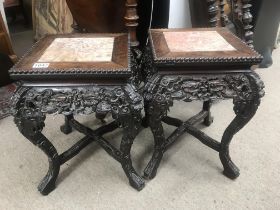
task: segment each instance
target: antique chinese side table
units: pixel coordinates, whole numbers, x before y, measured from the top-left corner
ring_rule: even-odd
[[[148,124],[153,132],[155,144],[153,155],[144,172],[146,178],[150,179],[154,178],[164,153],[180,136],[186,132],[192,135],[209,147],[218,152],[222,163],[224,167],[224,174],[231,179],[238,177],[240,171],[232,161],[229,154],[229,146],[233,136],[247,124],[255,114],[260,103],[260,99],[264,94],[263,87],[263,83],[259,77],[251,68],[261,62],[262,57],[244,42],[226,29],[224,28],[203,28],[201,29],[154,29],[150,31],[150,39],[143,63],[147,81],[144,94],[145,101],[146,119]],[[236,116],[224,132],[221,142],[215,140],[204,133],[194,126],[203,121],[206,126],[210,126],[213,120],[209,109],[213,100],[233,99],[234,109]],[[204,102],[203,109],[200,113],[191,118],[185,122],[168,116],[167,115],[169,109],[173,104],[174,100],[189,102],[199,100]],[[166,139],[162,125],[163,122],[178,128]]]
[[[48,156],[49,164],[49,171],[38,187],[39,191],[45,196],[55,188],[55,183],[60,170],[60,166],[72,158],[93,141],[97,142],[106,152],[120,163],[133,188],[140,190],[144,188],[144,181],[136,172],[132,165],[130,154],[132,143],[138,132],[141,122],[141,112],[143,105],[143,100],[134,85],[135,73],[137,69],[138,42],[136,38],[136,30],[138,17],[136,11],[137,5],[134,0],[128,0],[125,4],[120,6],[126,7],[125,22],[128,33],[107,34],[83,34],[49,35],[38,42],[10,71],[11,77],[16,80],[20,80],[21,84],[13,98],[14,119],[21,133]],[[68,150],[59,155],[55,147],[42,133],[46,114],[55,114],[65,114],[65,124],[61,128],[62,133],[69,134],[74,128],[85,136]],[[114,121],[94,130],[79,123],[73,116],[80,114],[87,115],[95,112],[97,118],[103,119],[107,114],[111,114]],[[119,150],[102,137],[103,135],[120,127],[124,132]]]

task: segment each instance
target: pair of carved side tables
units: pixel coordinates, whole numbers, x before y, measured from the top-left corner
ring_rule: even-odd
[[[42,150],[49,157],[49,171],[39,186],[39,191],[45,195],[52,191],[55,187],[55,183],[61,165],[72,158],[88,145],[93,142],[97,142],[104,150],[121,164],[130,183],[135,189],[140,190],[144,188],[144,180],[135,170],[132,165],[130,151],[134,140],[142,124],[150,127],[154,135],[155,144],[153,156],[144,172],[145,178],[153,178],[160,164],[163,154],[176,139],[186,132],[193,135],[206,145],[219,152],[225,175],[231,178],[236,178],[239,174],[238,169],[231,160],[229,154],[229,145],[234,134],[247,124],[254,115],[260,103],[260,99],[263,95],[263,82],[250,68],[261,61],[261,57],[240,40],[225,29],[199,29],[197,30],[155,30],[150,32],[150,44],[143,56],[141,65],[137,61],[138,52],[127,41],[127,35],[94,35],[90,34],[50,36],[39,42],[10,72],[12,77],[23,81],[14,96],[13,100],[15,122],[23,135]],[[233,99],[236,116],[224,133],[221,143],[213,139],[197,129],[195,125],[203,121],[208,127],[212,122],[210,111],[212,101],[220,99]],[[68,150],[59,155],[52,143],[42,134],[46,114],[65,114],[65,123],[61,128],[62,133],[69,134],[73,128],[86,135]],[[203,110],[198,114],[186,122],[167,116],[168,108],[172,106],[174,100],[180,100],[188,102],[195,100],[204,101]],[[115,121],[94,130],[81,124],[73,117],[77,114],[90,114],[95,112],[97,118],[102,119],[110,113]],[[120,127],[124,130],[120,150],[114,147],[102,136]],[[139,66],[142,66],[145,84],[145,88],[140,91],[133,81],[141,74]],[[162,121],[178,128],[166,139],[162,126]],[[142,119],[141,112],[145,107],[146,117]]]

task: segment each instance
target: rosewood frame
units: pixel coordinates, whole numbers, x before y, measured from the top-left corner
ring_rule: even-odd
[[[128,68],[123,71],[114,70],[102,71],[93,67],[89,69],[71,69],[71,71],[60,68],[54,71],[32,71],[29,69],[20,69],[21,63],[19,63],[10,71],[12,77],[22,80],[16,92],[13,97],[13,110],[14,120],[20,131],[27,139],[42,150],[47,155],[49,162],[49,168],[48,172],[39,185],[38,190],[45,196],[55,189],[55,184],[60,170],[60,166],[77,155],[80,151],[93,142],[97,142],[106,152],[121,164],[124,171],[129,180],[130,185],[137,190],[141,190],[145,187],[145,182],[136,172],[132,165],[130,151],[134,140],[139,130],[141,123],[141,111],[143,107],[143,99],[134,84],[138,83],[138,61],[140,54],[136,37],[136,28],[138,24],[138,18],[136,9],[137,5],[136,0],[127,0],[126,5],[127,12],[125,18],[128,31],[128,52]],[[66,134],[71,133],[74,128],[85,136],[68,150],[59,155],[53,144],[41,133],[45,126],[44,122],[47,114],[61,114],[65,115],[65,124],[61,127],[61,131]],[[75,120],[74,116],[79,114],[88,115],[95,112],[97,118],[103,120],[107,114],[111,114],[114,121],[95,130],[93,130],[81,124]],[[120,149],[113,147],[102,135],[113,131],[118,128],[122,128],[123,134]],[[21,61],[22,62],[27,58],[32,49]],[[91,78],[86,79],[90,74]],[[55,81],[53,76],[57,76]]]
[[[260,55],[249,58],[236,57],[236,59],[230,58],[225,59],[219,55],[217,58],[205,58],[201,57],[193,58],[157,58],[156,53],[152,47],[154,42],[150,37],[150,42],[143,57],[143,75],[147,78],[144,92],[145,110],[146,115],[143,121],[143,125],[151,128],[154,138],[154,151],[152,157],[144,171],[145,178],[150,179],[155,177],[162,158],[164,154],[176,140],[185,133],[191,134],[204,144],[219,153],[220,159],[224,168],[224,175],[232,179],[239,177],[239,170],[230,158],[229,151],[229,147],[233,136],[243,128],[254,116],[260,104],[261,99],[264,95],[264,84],[256,73],[251,70],[251,66],[261,62],[262,58]],[[195,127],[198,124],[202,122],[207,126],[211,125],[213,121],[210,110],[212,101],[217,100],[225,100],[227,99],[233,99],[234,109],[236,116],[226,129],[223,134],[221,142],[216,141]],[[167,116],[169,109],[173,104],[173,100],[189,102],[199,100],[204,102],[202,111],[185,122],[171,117]],[[213,27],[217,27],[218,21],[217,15],[220,7],[221,13],[222,21],[227,21],[227,17],[224,13],[224,1],[211,0],[207,0],[209,17],[209,24]],[[250,24],[252,19],[250,13],[250,0],[242,1],[244,10],[242,21],[243,23],[246,43],[252,48],[252,28]],[[163,128],[162,122],[178,128],[166,139]],[[212,63],[216,64],[207,71],[207,65],[213,66]],[[230,67],[231,66],[230,70],[224,70]]]

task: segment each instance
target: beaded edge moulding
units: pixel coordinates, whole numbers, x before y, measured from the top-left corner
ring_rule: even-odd
[[[30,55],[33,50],[39,47],[41,42],[49,36],[43,37],[33,44],[31,48],[25,53],[9,71],[11,76],[16,79],[23,79],[40,76],[40,77],[51,76],[56,78],[59,76],[63,76],[64,79],[67,74],[67,78],[71,78],[77,75],[86,76],[86,77],[93,76],[96,78],[102,76],[108,77],[113,75],[119,77],[129,77],[131,74],[131,54],[129,46],[127,54],[128,58],[128,67],[112,68],[107,68],[106,70],[98,67],[88,68],[84,68],[74,67],[69,69],[59,68],[38,68],[24,69],[20,66],[25,59]],[[126,34],[115,34],[118,36],[112,36],[116,42],[116,38]],[[130,44],[130,39],[128,39],[128,47]],[[63,36],[60,38],[68,38]],[[114,34],[106,34],[109,35],[116,35]],[[101,38],[106,38],[105,36]]]
[[[250,49],[252,53],[252,55],[244,56],[226,56],[222,53],[221,56],[210,57],[210,56],[190,57],[158,57],[155,47],[153,33],[162,33],[162,36],[166,39],[164,34],[172,33],[176,33],[179,31],[172,31],[172,29],[167,30],[161,29],[152,29],[149,33],[149,38],[152,48],[152,52],[155,64],[172,64],[176,63],[181,64],[206,63],[213,63],[218,64],[229,63],[233,64],[234,63],[249,65],[255,65],[261,63],[261,62],[263,58],[258,52],[251,48],[249,48],[247,44],[243,40],[239,39],[236,35],[229,31],[232,36],[236,38],[238,40],[240,40],[241,45],[242,45],[246,48]],[[206,30],[209,28],[201,28],[198,30],[194,30],[191,32],[199,32],[199,31],[205,33],[206,32],[213,32],[213,30]],[[219,32],[214,30],[214,32],[217,32],[222,38],[227,43],[236,51],[238,51],[238,49],[236,49],[229,43],[225,40],[223,36],[219,34]],[[186,51],[186,50],[178,52],[178,48],[176,53],[190,53],[191,51]],[[167,45],[168,40],[165,39],[167,47],[169,48],[168,43]],[[230,50],[226,52],[234,52],[232,51],[234,50]],[[216,52],[214,51],[207,51],[210,52]],[[226,29],[221,29],[227,31]],[[223,49],[224,53],[226,51]],[[197,51],[192,51],[194,52],[199,52]],[[182,48],[183,46],[179,47]]]

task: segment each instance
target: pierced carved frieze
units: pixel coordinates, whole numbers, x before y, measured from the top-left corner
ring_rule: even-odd
[[[118,87],[117,86],[107,87],[98,86],[88,87],[70,87],[56,88],[34,87],[30,88],[22,87],[17,91],[13,98],[14,112],[16,112],[17,108],[23,109],[28,108],[37,109],[46,114],[63,114],[67,115],[72,114],[80,114],[87,115],[95,112],[101,114],[112,112],[112,114],[128,114],[131,109],[140,110],[143,108],[141,97],[131,85]]]
[[[256,74],[251,73],[249,76],[246,74],[239,74],[217,75],[208,76],[206,75],[195,75],[189,76],[185,75],[170,76],[172,75],[161,76],[159,75],[151,79],[146,88],[147,92],[145,96],[146,100],[151,98],[151,94],[158,99],[163,101],[178,100],[186,101],[201,100],[206,101],[211,100],[228,99],[233,98],[239,101],[246,101],[251,100],[254,94],[258,94],[261,98],[264,94],[263,87],[263,83]],[[256,90],[252,88],[250,79],[253,76],[256,81],[257,86],[258,86]],[[162,95],[159,99],[158,95]],[[164,97],[164,99],[160,98]]]

